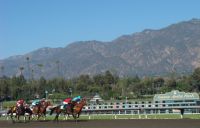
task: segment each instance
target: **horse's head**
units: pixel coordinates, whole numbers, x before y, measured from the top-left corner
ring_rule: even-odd
[[[84,106],[88,103],[86,103],[86,98],[83,98],[80,103]]]
[[[52,105],[50,101],[47,101],[42,104],[46,107],[47,107]]]

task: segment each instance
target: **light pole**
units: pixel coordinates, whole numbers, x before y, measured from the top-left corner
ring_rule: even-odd
[[[3,101],[0,101],[0,107],[1,105],[0,110],[3,110]]]
[[[45,91],[45,96],[46,100],[48,96],[48,91],[46,89]]]
[[[125,98],[125,108],[129,108],[127,106],[127,95]],[[125,113],[126,115],[126,111],[125,109]]]
[[[72,88],[69,88],[69,91],[72,98]]]
[[[52,95],[55,91],[55,89],[52,89]]]

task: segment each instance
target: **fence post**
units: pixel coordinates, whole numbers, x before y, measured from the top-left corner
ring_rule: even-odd
[[[138,111],[139,119],[141,119],[141,116],[139,110]]]
[[[145,117],[147,120],[147,113],[145,109]]]
[[[88,116],[89,120],[91,119],[90,112],[88,114],[89,118]]]
[[[183,119],[183,115],[181,113],[181,119]]]

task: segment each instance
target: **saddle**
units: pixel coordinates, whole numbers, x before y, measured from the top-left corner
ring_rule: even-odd
[[[60,109],[66,109],[67,108],[69,104],[62,104],[64,105],[60,105]]]
[[[60,105],[60,109],[64,109],[64,105]]]

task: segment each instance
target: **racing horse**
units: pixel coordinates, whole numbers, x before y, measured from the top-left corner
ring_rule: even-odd
[[[46,117],[46,110],[48,106],[51,106],[51,102],[50,101],[46,101],[42,103],[40,103],[40,104],[33,107],[32,110],[33,114],[37,116],[37,120],[39,120],[40,117],[43,116],[45,121]]]
[[[56,117],[55,115],[54,121],[58,121],[58,118],[61,113],[63,113],[65,117],[65,119],[67,119],[66,116],[69,117],[70,113],[72,115],[74,119],[80,118],[79,117],[83,107],[84,106],[86,105],[86,99],[82,99],[80,102],[80,103],[73,102],[69,104],[68,104],[66,108],[61,109],[61,105],[59,105],[51,109],[50,115],[52,115],[54,111],[55,113],[56,111]]]
[[[56,114],[56,115],[54,119],[54,121],[58,121],[58,118],[61,113],[63,113],[66,121],[67,117],[71,117],[69,115],[71,114],[72,116],[72,110],[73,104],[71,103],[67,105],[65,109],[64,106],[62,109],[61,106],[63,105],[59,105],[51,109],[50,115],[52,115],[54,111]]]
[[[74,119],[77,120],[75,119],[79,118],[80,115],[82,111],[82,109],[86,104],[86,100],[84,97],[80,102],[80,103],[75,104],[75,106],[73,108],[72,114]]]
[[[26,112],[28,114],[29,120],[30,121],[32,114],[32,113],[31,109],[27,106],[23,107],[25,106],[14,106],[10,107],[7,113],[8,116],[9,114],[11,118],[14,123],[13,115],[15,115],[16,119],[19,121],[20,120],[20,116],[24,116],[24,121],[26,121]]]

